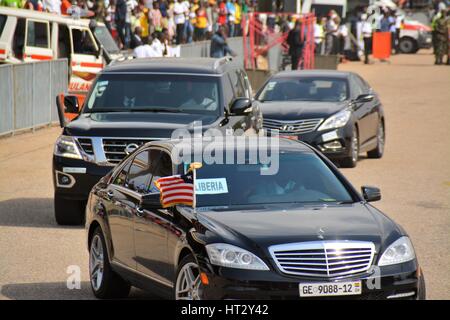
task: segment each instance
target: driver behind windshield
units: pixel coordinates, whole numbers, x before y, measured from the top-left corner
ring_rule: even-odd
[[[212,93],[212,88],[213,86],[208,83],[194,82],[190,81],[184,83],[186,87],[186,94],[187,100],[181,104],[180,108],[184,110],[185,109],[200,109],[212,111],[216,110],[218,106],[216,100],[211,97]]]

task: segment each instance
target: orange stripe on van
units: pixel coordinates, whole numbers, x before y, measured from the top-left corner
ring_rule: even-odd
[[[2,49],[0,49],[0,54],[6,54],[6,50]]]
[[[24,55],[24,58],[27,58],[28,57],[35,60],[51,60],[54,58],[51,56],[37,55],[33,54],[31,55]]]
[[[101,68],[103,68],[103,64],[101,63],[94,63],[86,62],[82,62],[79,64],[83,67]]]

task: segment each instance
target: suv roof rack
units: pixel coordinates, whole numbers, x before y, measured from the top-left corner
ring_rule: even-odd
[[[226,56],[221,58],[220,58],[215,61],[214,64],[213,68],[214,70],[218,69],[221,65],[228,63],[226,62],[231,62],[233,60],[231,56]]]

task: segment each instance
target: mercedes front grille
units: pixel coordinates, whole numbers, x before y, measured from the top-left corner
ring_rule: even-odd
[[[375,248],[374,244],[370,242],[352,241],[315,241],[309,242],[286,244],[271,246],[269,250],[274,260],[278,267],[283,273],[295,275],[326,278],[343,277],[359,273],[367,272],[372,264],[375,252]]]

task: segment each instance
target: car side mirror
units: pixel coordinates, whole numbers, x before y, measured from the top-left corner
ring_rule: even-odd
[[[359,103],[363,103],[372,101],[375,97],[373,94],[369,93],[370,94],[362,94],[358,96],[355,100],[355,102]]]
[[[78,97],[73,95],[67,95],[69,96],[64,96],[64,112],[69,113],[74,113],[78,114],[80,110],[79,109],[79,104]]]
[[[252,103],[251,99],[245,98],[238,98],[233,101],[233,102],[230,108],[230,111],[231,115],[239,116],[249,114],[251,111]]]
[[[364,199],[368,202],[372,202],[381,200],[381,192],[379,188],[375,187],[368,186],[364,186],[361,188]]]
[[[160,193],[148,193],[150,194],[143,195],[141,198],[140,205],[142,209],[161,209],[162,207],[162,205],[160,201]]]

